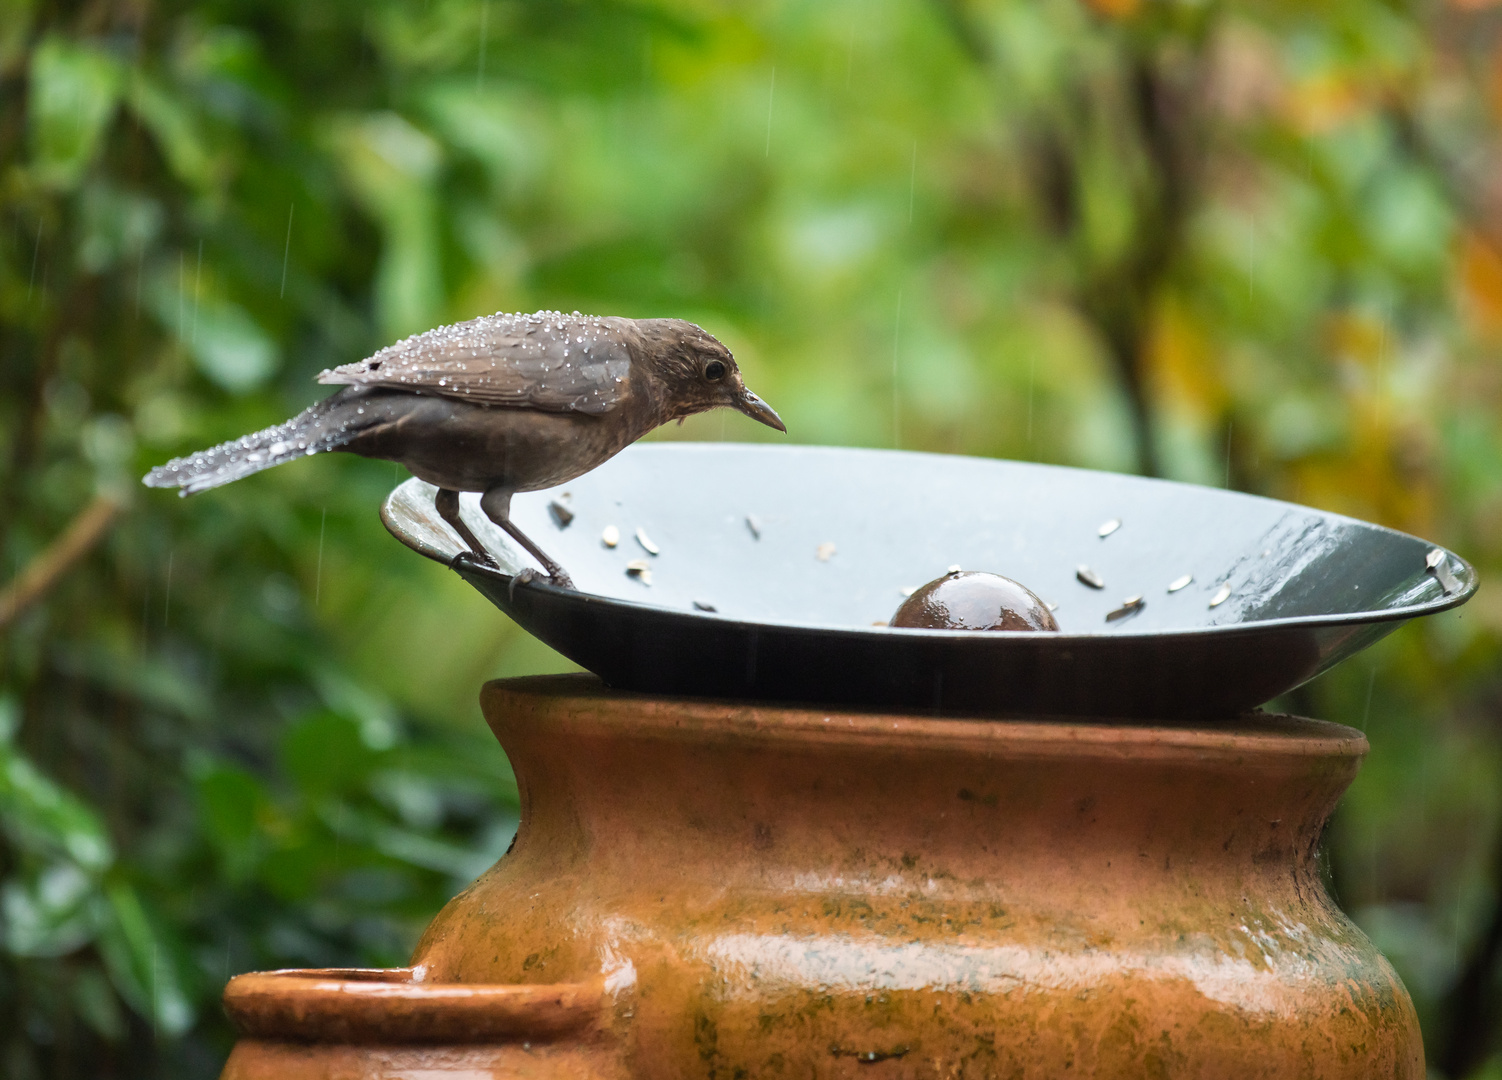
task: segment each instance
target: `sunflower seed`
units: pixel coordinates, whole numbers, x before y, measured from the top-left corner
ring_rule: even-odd
[[[1449,568],[1446,552],[1440,548],[1433,548],[1426,557],[1426,568],[1433,573],[1442,586],[1445,595],[1451,595],[1462,587]]]
[[[1167,588],[1167,592],[1171,594],[1181,590],[1193,582],[1193,574],[1186,574],[1172,581]]]
[[[1120,528],[1122,524],[1121,520],[1113,518],[1099,526],[1097,531],[1100,538],[1106,538]]]
[[[1077,567],[1076,576],[1081,583],[1095,589],[1102,589],[1106,586],[1102,577],[1088,566],[1083,564]]]
[[[1105,617],[1107,622],[1116,621],[1137,613],[1145,606],[1144,599],[1140,593],[1123,600],[1121,607],[1110,612]]]
[[[816,552],[816,558],[822,562],[828,562],[832,556],[836,554],[836,544],[827,542],[818,545]]]
[[[660,550],[656,544],[649,538],[642,527],[638,527],[635,532],[635,538],[642,548],[655,557],[660,554]]]
[[[757,516],[749,514],[745,516],[745,523],[747,527],[754,539],[759,540],[761,535],[761,521]]]
[[[601,542],[608,548],[615,548],[618,544],[620,540],[620,530],[614,525],[607,525],[602,532],[601,537]]]
[[[575,516],[574,512],[558,500],[551,500],[548,506],[549,512],[559,529],[568,528]]]
[[[1220,587],[1209,602],[1209,607],[1214,608],[1226,601],[1231,596],[1231,587],[1229,582],[1225,582]]]

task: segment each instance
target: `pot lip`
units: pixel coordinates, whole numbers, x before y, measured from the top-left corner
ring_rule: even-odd
[[[483,712],[498,736],[549,731],[574,735],[626,735],[675,741],[787,744],[834,749],[856,745],[914,751],[976,752],[995,757],[1224,760],[1362,758],[1370,748],[1364,732],[1338,723],[1255,710],[1233,718],[1198,722],[1148,721],[1094,717],[938,717],[912,712],[655,695],[611,689],[588,672],[496,679],[485,684],[481,696]],[[526,721],[510,725],[508,715],[524,710]]]
[[[425,981],[423,967],[382,969],[339,968],[278,970],[240,974],[230,979],[223,993],[224,1009],[241,1036],[284,1041],[357,1044],[444,1042],[452,1043],[488,1043],[529,1040],[544,1041],[585,1029],[599,1021],[605,999],[603,982],[542,984],[490,984]]]

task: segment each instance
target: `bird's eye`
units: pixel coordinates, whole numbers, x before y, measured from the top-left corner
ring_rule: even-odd
[[[718,360],[713,360],[704,368],[704,374],[707,379],[712,381],[722,378],[726,372],[726,367],[724,363]]]

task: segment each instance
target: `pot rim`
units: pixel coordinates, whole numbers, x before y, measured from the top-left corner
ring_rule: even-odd
[[[483,712],[499,737],[505,718],[515,709],[531,710],[545,700],[568,696],[577,705],[565,715],[529,716],[527,722],[507,730],[506,735],[552,731],[698,742],[711,740],[835,750],[857,746],[916,752],[969,752],[1009,758],[1047,758],[1218,761],[1235,764],[1245,760],[1363,758],[1370,748],[1364,732],[1343,724],[1257,710],[1224,721],[1150,722],[1067,716],[1037,718],[937,717],[911,713],[662,696],[610,689],[588,672],[497,679],[486,683],[481,694]]]
[[[357,1044],[426,1043],[489,1043],[531,1040],[546,1041],[590,1027],[600,1019],[606,998],[603,982],[540,984],[481,984],[425,982],[422,967],[382,969],[337,968],[293,969],[247,973],[233,977],[224,990],[223,1007],[241,1036],[286,1041]]]

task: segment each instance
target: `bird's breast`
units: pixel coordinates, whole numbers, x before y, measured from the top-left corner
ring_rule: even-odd
[[[411,396],[412,405],[400,419],[370,434],[355,451],[400,462],[419,478],[452,490],[484,491],[497,486],[514,491],[536,490],[565,483],[604,462],[644,433],[633,424],[628,410],[615,410],[597,415],[503,407],[486,407],[444,398]]]

